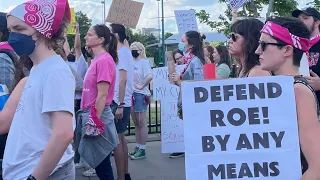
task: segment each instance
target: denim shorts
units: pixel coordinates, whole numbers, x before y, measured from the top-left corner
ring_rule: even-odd
[[[133,98],[132,103],[134,112],[146,112],[148,107],[148,102],[147,104],[146,98],[147,96],[143,94],[137,93],[133,93]]]
[[[48,177],[48,180],[75,180],[75,169],[74,165],[73,158],[68,161],[61,167],[56,170],[53,174]]]
[[[123,107],[123,118],[120,120],[115,119],[115,124],[117,131],[118,134],[124,133],[127,129],[129,125],[130,121],[130,107]],[[113,101],[110,106],[113,113],[115,115],[117,108],[118,108],[118,104],[117,104]]]

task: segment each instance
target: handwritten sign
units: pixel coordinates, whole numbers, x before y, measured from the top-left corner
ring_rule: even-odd
[[[169,67],[163,67],[159,68],[153,68],[153,96],[154,100],[161,100],[168,96],[170,98],[176,97],[179,92],[179,90],[177,90],[171,86],[167,86],[170,85],[168,75],[169,75],[168,68]],[[181,73],[185,66],[186,65],[179,65],[177,66],[176,67],[176,71],[179,75]]]
[[[228,0],[228,1],[230,5],[233,9],[237,9],[241,7],[247,2],[250,0]]]
[[[161,133],[162,149],[162,153],[166,153],[183,152],[185,151],[184,142],[184,134],[183,121],[178,117],[177,112],[177,108],[178,94],[174,94],[175,96],[170,95],[161,100]],[[179,87],[175,85],[169,84],[167,87],[171,89],[172,91],[179,92],[180,88]]]
[[[284,179],[297,180],[301,178],[300,150],[299,143],[296,107],[293,85],[293,77],[287,76],[277,77],[235,79],[231,80],[219,80],[190,82],[192,81],[182,82],[182,96],[186,155],[186,180],[204,180],[249,179],[284,180]]]
[[[180,35],[181,36],[188,31],[198,31],[198,26],[194,10],[175,10],[175,16],[178,29],[178,31]]]
[[[183,122],[177,115],[177,105],[180,89],[178,86],[169,83],[168,77],[169,71],[169,67],[163,67],[159,68],[153,68],[153,96],[155,100],[160,100],[161,112],[161,128],[162,148],[162,152],[165,153],[184,152],[184,139]],[[186,65],[181,65],[176,66],[175,70],[179,75]]]
[[[137,25],[139,20],[140,16],[144,3],[134,1],[130,0],[113,0],[110,8],[108,14],[106,21],[109,22],[113,23],[122,24],[128,27],[132,28],[136,28]]]
[[[76,34],[76,30],[74,26],[74,24],[76,21],[75,12],[74,8],[70,8],[71,18],[70,24],[68,26],[67,30],[67,34],[74,35]]]

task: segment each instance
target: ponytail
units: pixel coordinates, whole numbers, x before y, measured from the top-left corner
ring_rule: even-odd
[[[107,47],[108,54],[109,53],[112,57],[113,59],[116,64],[118,63],[118,59],[117,46],[117,39],[115,35],[116,34],[110,33],[110,41]]]

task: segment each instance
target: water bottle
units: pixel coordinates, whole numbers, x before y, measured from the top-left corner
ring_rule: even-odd
[[[7,85],[4,85],[0,84],[0,111],[2,110],[5,104],[9,97],[9,92],[7,87],[5,86]]]

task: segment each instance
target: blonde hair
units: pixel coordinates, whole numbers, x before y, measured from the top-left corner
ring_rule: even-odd
[[[145,58],[147,58],[145,48],[143,44],[139,42],[133,42],[130,47],[131,50],[133,47],[134,47],[138,49],[140,52],[141,50],[140,57]]]

